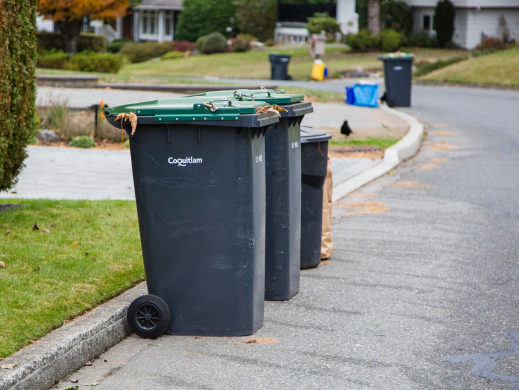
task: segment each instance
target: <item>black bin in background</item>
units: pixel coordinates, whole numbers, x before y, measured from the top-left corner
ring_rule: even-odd
[[[265,150],[264,137],[270,125],[279,122],[276,114],[247,114],[227,114],[236,104],[221,106],[214,113],[204,107],[205,98],[201,98],[198,103],[168,100],[126,106],[125,111],[141,113],[135,135],[129,139],[143,257],[149,294],[159,297],[168,304],[171,314],[171,323],[165,333],[177,335],[240,336],[254,334],[263,324],[264,299],[265,217]],[[115,122],[111,109],[105,111],[110,123],[119,128],[121,122]],[[124,130],[131,131],[126,121]],[[168,106],[179,109],[167,111]],[[251,104],[266,105],[260,102]]]
[[[385,55],[377,57],[384,63],[384,74],[386,93],[387,93],[386,100],[388,107],[410,107],[411,105],[412,68],[413,56],[401,57],[391,57]]]
[[[301,166],[302,174],[301,179],[302,183],[301,202],[301,269],[315,268],[319,265],[321,258],[322,218],[323,196],[323,189],[327,174],[328,142],[332,138],[330,134],[301,125]]]
[[[292,78],[288,74],[288,65],[290,61],[291,56],[287,54],[277,53],[270,53],[269,58],[271,65],[271,80],[289,80]]]

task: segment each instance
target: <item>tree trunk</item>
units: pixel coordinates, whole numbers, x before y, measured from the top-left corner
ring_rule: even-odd
[[[74,20],[67,20],[58,22],[58,23],[62,38],[64,47],[67,53],[74,54],[77,52],[80,34],[83,23],[82,19],[78,19]]]
[[[368,0],[368,29],[372,35],[379,35],[381,30],[380,15],[380,0]]]

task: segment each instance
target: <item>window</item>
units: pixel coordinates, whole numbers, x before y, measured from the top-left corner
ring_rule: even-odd
[[[165,14],[164,22],[165,24],[165,35],[167,36],[171,36],[172,34],[172,29],[173,15],[172,11],[166,11]]]
[[[155,11],[154,11],[143,10],[142,13],[142,34],[145,35],[156,35],[157,15]]]
[[[430,30],[431,28],[431,16],[429,15],[424,15],[423,18],[423,30]]]

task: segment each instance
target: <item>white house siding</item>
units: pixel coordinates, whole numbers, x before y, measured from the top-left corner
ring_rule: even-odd
[[[37,16],[36,20],[37,26],[37,31],[55,32],[54,31],[54,22],[51,20],[45,20],[43,16]]]
[[[433,30],[432,26],[434,14],[435,14],[435,8],[433,7],[422,7],[418,8],[417,6],[417,8],[413,8],[413,31],[416,31],[415,32],[424,30],[423,21],[425,15],[429,15],[431,19],[430,20],[430,24],[431,30],[430,28],[431,33]]]
[[[454,24],[455,28],[453,40],[456,44],[462,47],[467,47],[468,43],[468,38],[472,15],[472,11],[467,9],[458,9],[456,11]]]
[[[336,17],[337,21],[341,26],[341,30],[344,35],[350,33],[355,34],[359,32],[358,23],[358,15],[355,11],[355,0],[337,0],[337,12]]]
[[[473,10],[473,21],[470,35],[466,47],[471,49],[480,43],[482,33],[488,36],[501,37],[501,33],[499,27],[499,16],[504,15],[513,38],[519,38],[519,9],[510,9],[502,8],[500,9],[489,9]]]

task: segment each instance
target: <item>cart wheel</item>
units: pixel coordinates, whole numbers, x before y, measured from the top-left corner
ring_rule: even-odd
[[[129,307],[127,313],[127,320],[131,330],[141,338],[155,339],[163,334],[169,326],[171,321],[171,316],[169,308],[166,302],[160,297],[153,295],[145,295],[139,297],[132,302]]]
[[[389,108],[395,107],[395,104],[393,100],[389,99],[388,98],[386,102],[388,107],[391,107]]]

